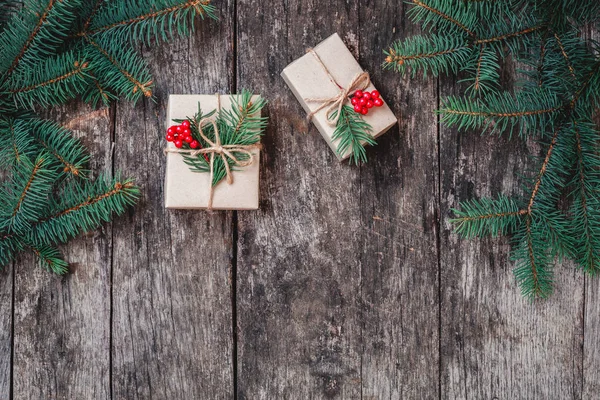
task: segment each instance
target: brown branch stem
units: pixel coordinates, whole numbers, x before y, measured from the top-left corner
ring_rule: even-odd
[[[17,214],[20,209],[35,178],[39,172],[44,162],[44,158],[39,158],[34,167],[27,182],[14,209],[11,217],[13,217]]]
[[[94,29],[89,31],[85,30],[75,35],[79,37],[84,37],[88,35],[93,35],[100,32],[112,29],[118,26],[128,25],[146,20],[152,18],[160,16],[179,10],[190,8],[195,8],[201,15],[203,12],[202,8],[197,7],[201,5],[205,6],[210,4],[210,0],[192,0],[182,4],[181,4],[143,15],[123,21],[121,21],[108,25]]]
[[[434,8],[426,4],[420,0],[413,0],[414,4],[423,8],[433,13],[434,13],[456,25],[458,27],[463,30],[472,37],[476,37],[475,33],[470,30],[464,25],[459,22],[455,19],[437,9]]]
[[[42,26],[45,22],[50,12],[54,6],[57,0],[50,0],[48,4],[37,23],[36,26],[25,43],[19,54],[15,59],[7,71],[6,76],[10,75],[16,68],[33,41],[40,31]]]

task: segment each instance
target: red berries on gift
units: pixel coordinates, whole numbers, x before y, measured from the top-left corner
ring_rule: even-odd
[[[173,125],[167,129],[166,140],[170,142],[173,142],[176,148],[192,149],[193,150],[198,149],[202,149],[202,146],[198,140],[194,139],[190,128],[190,124],[189,120],[185,120],[179,125]],[[210,163],[209,158],[207,154],[202,154],[207,163]]]
[[[192,135],[190,128],[190,123],[188,120],[184,120],[180,125],[176,125],[172,126],[167,129],[166,140],[174,143],[177,148],[181,148],[184,142],[190,144],[195,141]],[[196,141],[197,145],[196,146],[197,148],[200,144]]]
[[[376,90],[371,91],[373,92],[364,92],[360,90],[356,90],[351,99],[351,103],[354,107],[354,111],[363,115],[367,115],[370,108],[375,107],[380,107],[384,105],[383,101],[380,97],[380,93]]]

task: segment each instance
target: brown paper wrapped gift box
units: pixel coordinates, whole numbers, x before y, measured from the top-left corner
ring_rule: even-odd
[[[168,152],[166,156],[167,160],[164,192],[165,196],[165,207],[171,209],[206,209],[209,201],[210,187],[209,183],[210,177],[209,173],[192,172],[189,167],[184,161],[182,154]],[[252,152],[254,156],[254,161],[249,167],[234,167],[233,175],[234,183],[228,184],[225,179],[214,187],[213,210],[247,210],[258,209],[259,203],[259,165],[260,151],[255,148]],[[198,110],[198,103],[200,103],[203,113],[207,114],[218,107],[218,100],[216,95],[170,95],[167,114],[167,127],[176,124],[175,119],[183,119],[194,116]],[[220,95],[221,109],[230,109],[232,102],[232,95]],[[173,143],[168,143],[169,148],[175,148]]]
[[[328,98],[337,95],[340,91],[339,87],[329,78],[326,72],[313,54],[308,53],[286,66],[281,75],[305,110],[308,115],[320,106],[319,102],[306,101],[306,99],[317,98]],[[364,72],[338,34],[334,34],[313,49],[339,85],[343,87],[351,82],[356,75]],[[372,109],[370,113],[362,118],[373,128],[372,135],[375,139],[384,133],[397,123],[397,119],[386,103],[381,107]],[[314,114],[312,121],[333,151],[337,154],[338,141],[331,141],[335,128],[327,122],[326,108]],[[345,154],[337,157],[341,160],[345,159],[351,155],[349,149]],[[371,84],[366,90],[371,91],[376,88]]]

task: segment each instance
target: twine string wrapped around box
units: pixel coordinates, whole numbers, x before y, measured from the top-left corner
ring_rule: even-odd
[[[370,84],[370,77],[368,72],[357,73],[355,76],[345,88],[337,82],[314,49],[308,49],[307,52],[312,54],[328,76],[331,82],[335,84],[339,88],[339,92],[334,96],[327,98],[309,98],[304,100],[307,102],[316,102],[321,103],[320,106],[308,114],[307,119],[310,122],[316,113],[328,107],[326,114],[327,123],[335,127],[340,117],[341,110],[345,102],[348,98],[349,94],[357,90],[365,90]],[[331,118],[331,115],[337,110],[335,117]]]
[[[233,175],[229,164],[228,159],[232,160],[234,165],[240,167],[250,166],[254,161],[254,155],[251,150],[261,148],[260,144],[243,145],[239,144],[222,145],[216,118],[212,117],[204,118],[197,122],[197,129],[200,136],[209,146],[201,149],[180,149],[166,148],[164,152],[169,153],[187,154],[193,157],[203,154],[210,154],[209,200],[208,201],[207,210],[212,210],[214,191],[214,187],[212,183],[214,176],[214,164],[215,156],[221,156],[226,170],[227,184],[233,184]],[[204,133],[202,128],[207,123],[212,124],[214,135],[214,141],[210,140]],[[234,153],[238,153],[245,154],[248,158],[245,160],[241,160],[236,157]],[[221,109],[220,95],[216,94],[218,104],[217,108],[219,114]]]

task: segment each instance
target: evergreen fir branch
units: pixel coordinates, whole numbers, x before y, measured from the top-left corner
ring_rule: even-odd
[[[12,167],[21,162],[22,158],[36,157],[33,153],[35,146],[33,142],[33,139],[27,130],[23,127],[16,124],[14,118],[0,118],[0,168],[6,169],[7,168]]]
[[[345,105],[341,108],[339,118],[336,127],[332,136],[332,141],[339,141],[336,152],[340,156],[344,155],[350,150],[350,155],[349,160],[350,164],[354,163],[358,165],[361,162],[366,162],[367,160],[365,145],[376,145],[377,143],[371,134],[372,128],[362,117],[362,116],[354,111],[352,107]],[[332,114],[331,118],[336,118],[337,111]]]
[[[38,220],[45,209],[46,203],[56,177],[54,171],[48,169],[48,160],[47,155],[41,154],[33,163],[26,158],[23,158],[17,169],[16,167],[11,179],[3,190],[5,194],[0,200],[0,232],[17,233],[25,231],[30,228],[32,223]]]
[[[26,129],[28,128],[39,146],[56,160],[64,173],[69,174],[73,176],[86,178],[88,172],[86,167],[89,157],[85,148],[79,140],[73,137],[72,132],[53,122],[49,121],[33,119],[21,120],[17,122],[18,126],[23,125]]]
[[[499,67],[496,51],[487,47],[483,44],[479,46],[479,50],[473,54],[469,61],[461,70],[467,72],[470,76],[460,81],[471,83],[466,92],[472,96],[478,94],[485,94],[497,89],[500,78],[499,72]]]
[[[13,261],[17,253],[23,250],[23,243],[15,235],[11,234],[4,234],[0,233],[0,269],[8,264]]]
[[[467,238],[471,238],[476,237],[505,235],[515,230],[521,223],[527,211],[521,209],[515,201],[505,196],[499,196],[498,200],[484,198],[477,200],[466,201],[460,204],[460,210],[453,209],[453,212],[457,217],[449,221],[455,225],[455,232]]]
[[[441,73],[457,72],[461,66],[466,63],[471,52],[470,44],[464,39],[446,35],[432,35],[429,37],[419,36],[415,36],[408,38],[403,41],[399,40],[394,43],[388,51],[384,52],[387,56],[383,67],[387,69],[392,69],[403,74],[410,69],[414,78],[418,71],[422,71],[425,78],[430,71],[435,77]]]
[[[96,229],[104,222],[108,222],[113,214],[122,214],[130,206],[134,204],[139,195],[139,191],[130,180],[121,181],[118,177],[111,180],[101,176],[95,182],[87,181],[74,181],[69,183],[63,191],[61,198],[52,206],[49,215],[39,220],[27,234],[28,240],[34,243],[59,243],[64,242],[80,233]]]
[[[516,263],[514,274],[524,296],[530,298],[546,298],[552,293],[554,281],[553,275],[552,260],[549,256],[548,251],[548,244],[545,235],[540,235],[539,223],[533,220],[532,216],[528,215],[523,225],[516,233],[514,237],[515,244],[512,257]]]
[[[560,50],[560,52],[564,59],[571,76],[575,79],[576,79],[575,72],[569,56],[568,55],[562,42],[562,41],[558,35],[558,34],[554,33],[554,37],[558,46]]]
[[[111,104],[111,102],[119,98],[112,93],[112,92],[105,88],[103,86],[93,73],[88,73],[89,77],[92,83],[88,85],[85,91],[82,95],[82,100],[87,103],[96,108],[101,105],[107,106]]]
[[[46,59],[33,68],[12,74],[6,83],[6,89],[21,108],[32,108],[37,104],[44,107],[61,104],[73,98],[87,86],[87,72],[89,63],[70,51],[55,57]]]
[[[516,262],[515,275],[524,295],[531,298],[549,296],[553,287],[553,263],[556,258],[571,257],[585,271],[591,274],[600,273],[600,162],[597,120],[600,102],[600,46],[592,40],[583,39],[581,33],[590,21],[600,21],[600,3],[596,0],[513,0],[499,1],[477,0],[419,0],[425,7],[416,6],[412,11],[422,26],[439,28],[450,37],[441,39],[435,35],[396,42],[388,52],[385,67],[406,73],[412,57],[417,59],[416,67],[435,72],[452,70],[467,73],[468,97],[449,97],[443,101],[439,111],[443,123],[463,129],[477,128],[493,132],[517,131],[520,136],[535,134],[545,152],[538,168],[527,181],[524,198],[511,199],[501,196],[498,200],[484,199],[462,203],[453,220],[457,233],[465,237],[505,234],[512,235],[513,250],[512,257]],[[499,93],[496,84],[499,80],[501,61],[510,57],[524,67],[519,73],[525,80],[516,87],[515,93]],[[461,53],[462,59],[457,61],[456,53]],[[494,7],[498,7],[496,12],[488,12]]]
[[[268,118],[261,115],[261,110],[266,106],[267,102],[265,99],[259,96],[254,97],[252,92],[243,89],[242,93],[231,98],[232,104],[231,108],[221,110],[220,116],[226,124],[234,128],[231,132],[234,138],[226,138],[226,140],[235,144],[247,145],[257,143],[265,129],[266,129]]]
[[[528,214],[531,214],[534,204],[537,195],[538,195],[542,182],[546,175],[550,161],[556,145],[559,131],[559,129],[556,129],[554,135],[550,144],[547,151],[546,155],[539,172],[532,191],[528,202],[527,209]]]
[[[485,131],[501,133],[507,131],[513,132],[517,127],[520,136],[546,128],[552,129],[555,121],[559,116],[564,107],[553,93],[543,90],[537,90],[532,92],[522,91],[515,96],[509,93],[495,94],[489,94],[485,100],[464,98],[451,96],[444,99],[438,112],[442,115],[441,121],[449,126],[455,126],[461,129],[481,128]]]
[[[60,252],[56,247],[48,245],[42,245],[40,246],[32,244],[27,244],[32,251],[37,257],[41,266],[48,271],[61,275],[68,273],[68,263],[64,261],[64,260]]]
[[[572,217],[572,224],[571,235],[579,244],[575,251],[575,258],[577,262],[587,273],[594,274],[600,272],[600,195],[599,191],[600,183],[600,158],[597,153],[598,137],[595,127],[592,123],[574,123],[572,131],[574,138],[574,145],[577,158],[576,171],[572,182],[574,189],[570,196],[575,198],[570,210]]]
[[[85,2],[85,8],[81,12],[80,16],[83,21],[83,23],[78,32],[87,32],[92,21],[92,20],[96,15],[99,10],[104,6],[108,4],[108,0],[94,0],[96,1]]]
[[[520,27],[517,29],[508,29],[503,26],[497,27],[497,31],[493,35],[475,40],[473,45],[480,45],[485,44],[497,46],[498,51],[502,49],[500,46],[508,46],[513,54],[517,54],[521,48],[527,44],[523,42],[528,39],[530,35],[545,28],[542,24],[533,26]]]
[[[128,46],[121,42],[114,42],[103,39],[95,40],[88,36],[85,36],[86,41],[96,50],[89,53],[92,59],[93,71],[97,77],[105,77],[101,82],[102,86],[121,94],[127,99],[135,102],[143,95],[147,97],[152,97],[152,92],[153,82],[147,67],[143,59]]]
[[[472,37],[477,35],[472,31],[479,21],[475,14],[471,12],[473,3],[463,2],[459,4],[455,4],[442,0],[413,0],[414,7],[408,10],[414,22],[421,22],[423,27],[434,26],[440,31],[452,30],[457,28]],[[459,22],[467,20],[465,23]],[[464,24],[469,24],[469,28]]]
[[[91,23],[88,28],[78,34],[78,36],[87,36],[108,33],[138,40],[144,40],[147,44],[154,38],[160,38],[166,41],[169,37],[173,37],[173,28],[176,27],[180,36],[193,31],[193,19],[199,15],[203,20],[206,16],[216,20],[215,7],[210,4],[210,0],[190,0],[183,2],[175,0],[159,0],[139,1],[124,3],[114,3],[109,7],[104,7],[96,14],[91,17]]]
[[[4,75],[4,80],[21,65],[30,68],[47,55],[55,53],[65,38],[72,22],[76,16],[75,8],[79,5],[80,0],[63,1],[59,0],[47,0],[38,2],[28,2],[21,13],[14,16],[0,35],[0,46],[3,50],[4,55],[0,59],[0,75]]]

